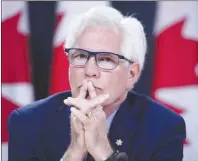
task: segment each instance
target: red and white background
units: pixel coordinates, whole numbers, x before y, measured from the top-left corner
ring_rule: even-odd
[[[184,2],[186,1],[178,2],[165,1],[163,2],[159,2],[157,7],[156,23],[154,28],[156,47],[156,53],[154,71],[153,94],[154,98],[163,103],[183,117],[186,123],[187,137],[184,148],[184,161],[198,161],[198,116],[197,118],[198,110],[198,16],[198,2]]]
[[[28,55],[29,51],[28,47],[29,29],[28,25],[27,8],[26,3],[18,1],[14,1],[8,2],[2,1],[2,17],[1,21],[2,29],[2,47],[1,51],[2,57],[2,88],[1,96],[2,118],[2,160],[5,161],[7,160],[7,146],[8,136],[7,129],[6,124],[7,126],[7,120],[11,111],[17,108],[33,102],[34,98],[33,93],[33,87],[31,83],[30,72],[30,65]]]
[[[186,123],[187,134],[187,138],[184,144],[184,161],[198,161],[198,116],[197,118],[198,110],[198,17],[198,2],[177,2],[165,1],[163,2],[157,2],[155,20],[153,31],[153,38],[155,41],[153,53],[154,57],[152,97],[166,105],[184,118]],[[2,115],[2,160],[7,161],[7,149],[8,135],[6,127],[8,117],[11,111],[17,108],[35,101],[34,96],[34,87],[31,80],[31,65],[29,57],[30,50],[29,45],[29,39],[30,33],[27,8],[27,2],[21,1],[4,1],[2,4],[2,17],[1,21],[2,33],[2,47],[1,51],[2,57],[2,91],[1,95]],[[67,25],[77,14],[81,14],[91,7],[101,5],[108,5],[108,2],[101,1],[85,2],[68,2],[58,2],[56,10],[57,22],[54,34],[53,45],[53,55],[51,77],[51,82],[49,92],[50,94],[69,89],[69,84],[67,74],[68,62],[63,50],[63,45],[67,31]],[[148,53],[147,57],[153,54]]]

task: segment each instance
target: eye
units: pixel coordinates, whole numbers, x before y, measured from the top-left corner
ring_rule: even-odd
[[[110,54],[100,54],[100,56],[99,54],[97,58],[98,60],[98,61],[102,63],[103,62],[110,63],[114,62],[112,63],[116,63],[118,58],[114,55]]]
[[[71,53],[71,58],[74,59],[86,59],[88,57],[88,53],[86,51],[80,50],[75,50],[77,49],[73,50],[69,53]]]
[[[87,55],[82,53],[77,53],[76,55],[75,53],[73,57],[76,58],[80,59],[87,58]]]
[[[99,61],[103,61],[110,62],[112,61],[112,59],[108,57],[100,57]]]

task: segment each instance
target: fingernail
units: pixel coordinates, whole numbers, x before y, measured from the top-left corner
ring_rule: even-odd
[[[66,99],[65,98],[64,103],[67,103],[69,101]]]
[[[71,97],[68,97],[67,99],[68,101],[71,100]]]

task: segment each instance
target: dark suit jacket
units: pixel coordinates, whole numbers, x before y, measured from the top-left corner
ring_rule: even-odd
[[[146,96],[136,94],[135,92],[129,92],[127,98],[121,105],[115,116],[110,129],[109,137],[112,147],[116,150],[123,151],[127,153],[130,161],[181,161],[183,156],[183,142],[186,136],[185,123],[183,119],[179,116],[165,107]],[[63,100],[72,94],[69,92],[63,92],[38,101],[30,105],[18,109],[12,112],[9,118],[8,124],[9,136],[9,161],[26,161],[30,160],[49,161],[60,161],[70,142],[70,108],[66,106],[63,102]],[[124,143],[120,146],[115,143],[120,138]]]

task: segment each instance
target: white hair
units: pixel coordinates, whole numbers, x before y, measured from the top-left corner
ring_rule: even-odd
[[[90,9],[89,11],[73,19],[73,20],[69,25],[68,27],[68,31],[64,47],[66,48],[70,48],[74,46],[77,38],[86,28],[90,26],[111,27],[119,29],[123,37],[123,42],[122,42],[120,50],[123,55],[130,60],[135,61],[133,62],[138,62],[140,66],[140,71],[142,71],[144,64],[147,47],[146,37],[145,34],[143,26],[140,21],[139,21],[135,18],[132,16],[125,16],[122,14],[117,10],[111,7],[107,6],[102,6],[104,7],[99,7]]]

